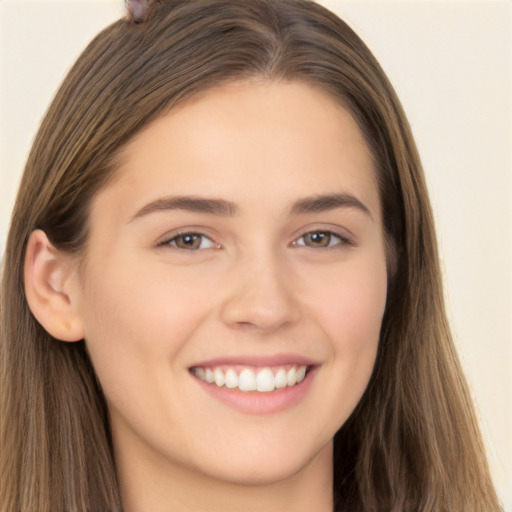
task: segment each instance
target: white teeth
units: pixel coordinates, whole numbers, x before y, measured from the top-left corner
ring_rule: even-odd
[[[296,367],[292,367],[288,370],[287,375],[287,384],[288,386],[292,386],[296,384],[297,380],[296,375]]]
[[[244,368],[238,375],[234,368],[228,368],[225,372],[220,368],[207,368],[197,367],[193,368],[194,375],[201,380],[210,384],[214,384],[219,387],[225,387],[231,389],[238,389],[245,392],[253,391],[264,392],[271,392],[275,390],[293,386],[301,382],[305,378],[307,370],[307,366],[294,366],[289,367],[288,371],[284,368],[278,368],[275,372],[270,368],[266,367],[259,370],[256,375],[255,370],[248,368]]]
[[[223,386],[225,382],[225,378],[224,374],[221,370],[217,368],[214,372],[214,380],[216,385],[220,387],[222,387]]]
[[[275,375],[275,388],[277,389],[281,389],[286,387],[287,383],[287,376],[286,371],[282,368],[281,367]]]
[[[215,379],[214,380],[214,375],[212,370],[208,368],[206,369],[205,370],[205,381],[208,383],[213,383]],[[200,378],[201,378],[199,375],[197,376]]]
[[[228,369],[225,375],[225,386],[228,388],[235,388],[239,386],[239,378],[235,371],[232,369]]]
[[[239,389],[243,391],[256,391],[256,377],[253,371],[249,369],[244,369],[239,376]]]
[[[257,391],[264,392],[269,392],[275,390],[275,383],[273,371],[268,368],[263,368],[258,374],[256,378],[257,387]]]

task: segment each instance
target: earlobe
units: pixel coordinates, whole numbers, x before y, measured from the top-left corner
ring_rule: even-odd
[[[24,268],[25,292],[28,305],[34,316],[50,335],[59,340],[70,342],[79,341],[84,337],[82,320],[77,309],[78,298],[77,289],[72,281],[77,278],[70,256],[61,252],[54,247],[42,230],[35,230],[31,235],[27,244]]]

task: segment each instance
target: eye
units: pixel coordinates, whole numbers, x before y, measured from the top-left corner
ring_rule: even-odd
[[[329,231],[312,231],[303,235],[295,241],[294,241],[292,245],[297,246],[304,246],[312,248],[328,248],[336,246],[350,244],[348,239]]]
[[[220,248],[220,245],[216,243],[210,238],[205,235],[198,233],[194,233],[180,233],[158,244],[159,247],[170,246],[180,249],[193,251],[212,248]]]

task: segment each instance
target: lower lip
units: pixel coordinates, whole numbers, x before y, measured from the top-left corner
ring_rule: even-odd
[[[310,369],[303,380],[299,384],[270,392],[244,392],[237,389],[231,389],[207,383],[191,375],[200,387],[216,399],[244,414],[262,415],[278,413],[294,406],[303,399],[312,385],[316,372],[316,367]]]

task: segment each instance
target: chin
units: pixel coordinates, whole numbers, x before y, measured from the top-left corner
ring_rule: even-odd
[[[229,462],[225,464],[214,463],[203,469],[208,476],[237,485],[252,486],[269,485],[291,479],[316,463],[325,463],[325,458],[330,468],[332,464],[332,441],[324,447],[312,454],[300,453],[294,448],[287,453],[278,453],[274,452],[272,456],[266,457],[260,451],[259,456],[254,456],[249,451],[245,452],[241,451],[235,455],[224,458]]]
[[[263,486],[270,485],[290,479],[302,471],[304,466],[299,464],[293,466],[289,465],[283,465],[275,466],[269,463],[264,467],[254,467],[254,464],[241,464],[228,468],[220,468],[216,471],[209,474],[215,478],[235,485],[248,486]]]

